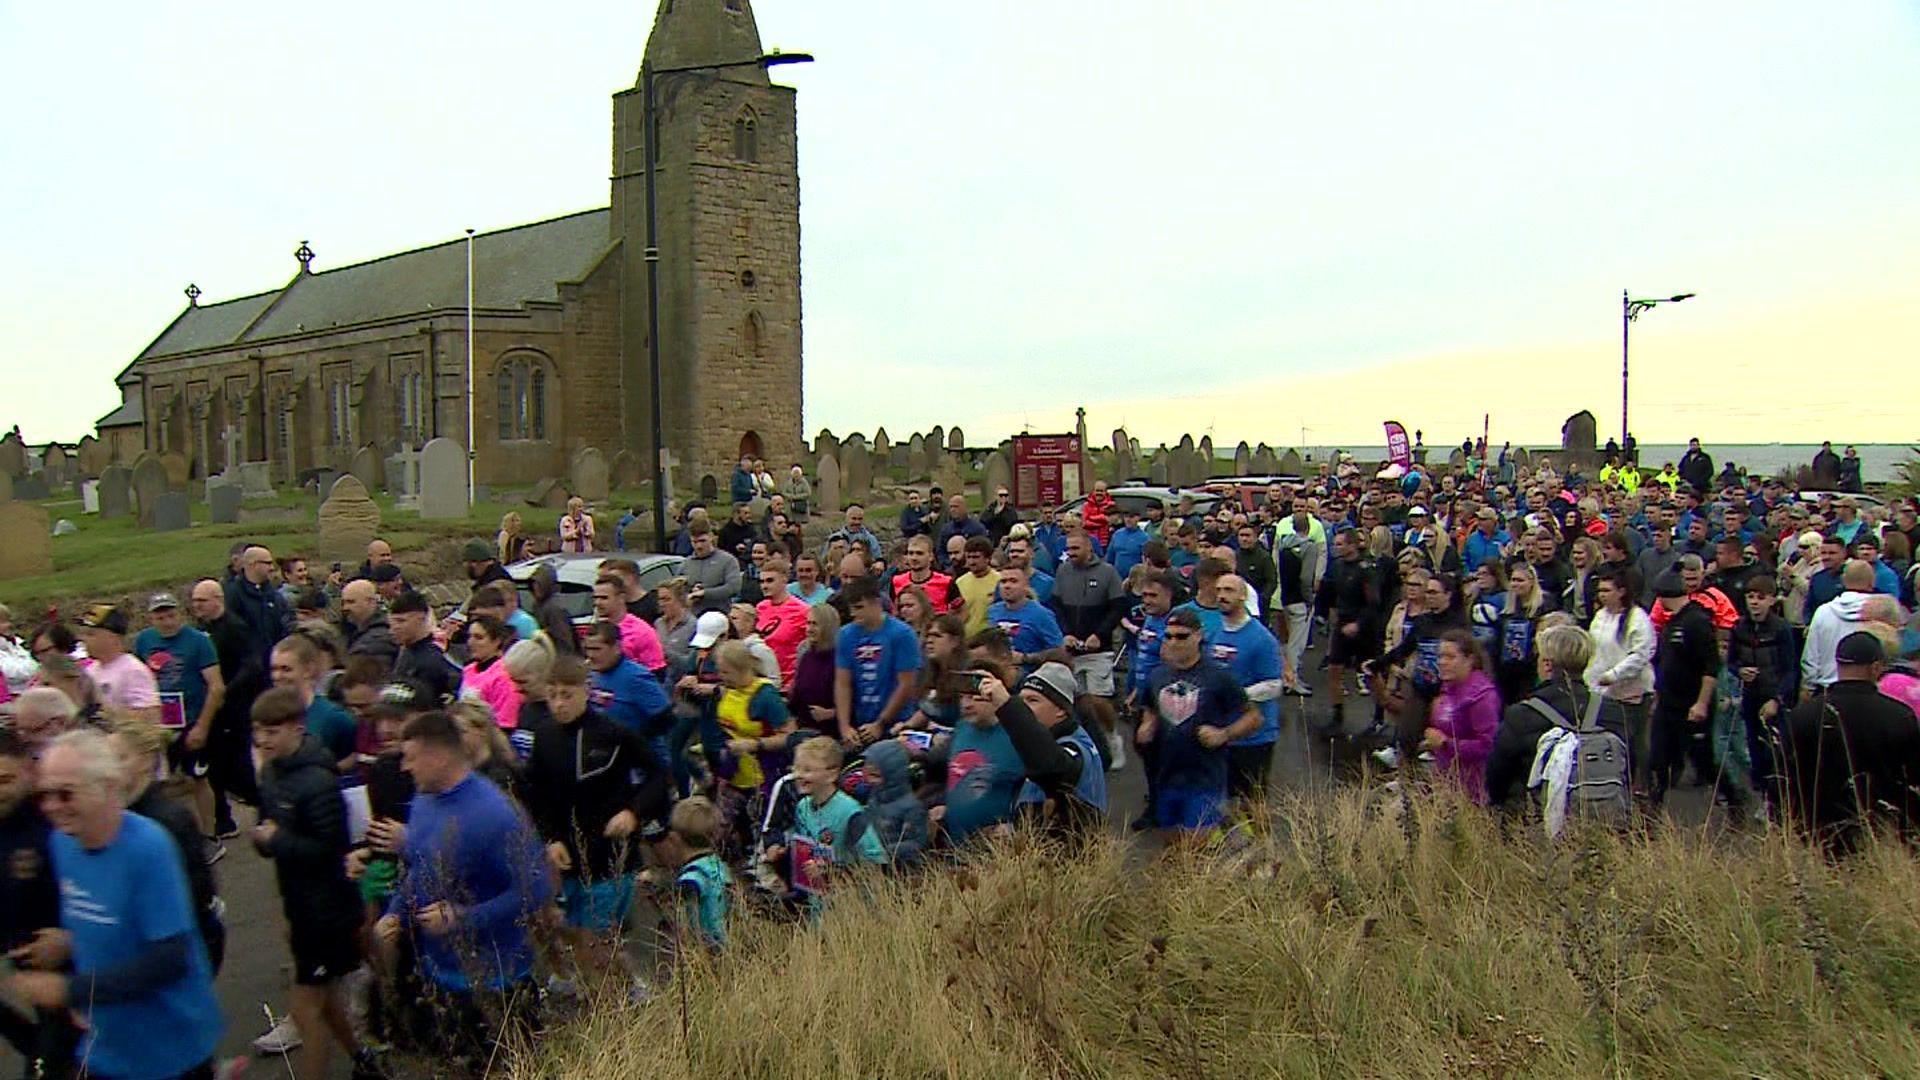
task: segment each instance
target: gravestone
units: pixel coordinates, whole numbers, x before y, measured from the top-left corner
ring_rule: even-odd
[[[386,459],[385,468],[392,494],[396,497],[396,507],[417,508],[420,491],[420,452],[408,445],[403,445],[400,450]]]
[[[318,547],[321,558],[336,559],[359,558],[379,531],[381,519],[379,508],[370,498],[366,489],[359,479],[351,474],[344,474],[334,481],[318,513]]]
[[[369,444],[362,447],[356,452],[351,460],[348,471],[357,478],[367,492],[384,489],[386,485],[383,460],[373,446]]]
[[[872,441],[872,450],[875,455],[884,458],[890,457],[893,445],[883,426],[878,428]]]
[[[0,505],[0,580],[48,574],[53,572],[49,518],[45,509],[29,503],[11,501]]]
[[[153,531],[163,532],[183,530],[192,526],[188,499],[185,491],[168,491],[159,495],[155,501],[151,524]]]
[[[1252,462],[1252,451],[1247,442],[1243,440],[1236,446],[1234,454],[1234,472],[1236,476],[1241,477],[1252,475],[1253,471]]]
[[[964,433],[960,427],[956,426],[947,432],[947,448],[951,451],[959,451],[965,449],[966,445]]]
[[[586,447],[577,452],[573,458],[570,470],[571,489],[573,493],[592,502],[604,501],[609,497],[611,489],[609,468],[605,457],[596,447]]]
[[[1151,459],[1148,470],[1151,483],[1164,486],[1169,484],[1171,476],[1170,458],[1171,453],[1163,442]]]
[[[271,477],[271,464],[267,462],[244,462],[229,468],[227,475],[235,478],[239,482],[244,496],[248,498],[269,498],[275,494]]]
[[[1176,447],[1183,451],[1193,451],[1197,449],[1194,439],[1190,434],[1183,434]]]
[[[855,440],[856,436],[842,447],[840,463],[845,499],[850,502],[864,501],[871,491],[872,471],[871,454]]]
[[[184,491],[191,477],[190,464],[186,456],[178,451],[168,451],[158,455],[158,460],[164,469],[167,490]]]
[[[1449,452],[1447,464],[1450,471],[1464,470],[1467,464],[1467,456],[1465,452],[1456,446]]]
[[[14,480],[12,476],[4,472],[0,472],[0,504],[14,499]]]
[[[659,457],[659,480],[668,498],[672,498],[674,492],[678,490],[676,478],[678,469],[682,462],[670,448],[662,448]]]
[[[564,483],[556,478],[545,478],[535,484],[524,499],[527,505],[552,509],[564,509],[570,495]]]
[[[86,435],[77,443],[76,454],[80,473],[87,478],[98,478],[111,463],[111,446],[92,435]]]
[[[169,490],[170,481],[166,467],[159,457],[143,455],[136,463],[129,476],[138,511],[138,523],[144,527],[151,527],[154,507],[160,496]]]
[[[996,450],[985,459],[982,484],[984,497],[991,499],[995,492],[1002,488],[1012,491],[1013,472],[1010,460],[1006,453],[1000,450]]]
[[[90,479],[79,481],[79,492],[85,514],[98,514],[100,508],[99,481]]]
[[[1595,451],[1597,443],[1597,422],[1591,411],[1583,410],[1571,416],[1564,422],[1562,430],[1562,449],[1572,452],[1590,454]]]
[[[1217,460],[1211,435],[1203,435],[1196,448],[1203,462],[1203,467],[1207,475],[1211,475],[1215,467]]]
[[[643,478],[643,462],[640,456],[627,449],[623,449],[616,452],[609,463],[609,484],[613,490],[623,490],[637,487]]]
[[[937,424],[926,434],[926,448],[928,452],[930,466],[937,466],[935,455],[946,448],[946,435],[943,427]]]
[[[960,454],[942,451],[935,464],[935,470],[932,478],[934,485],[939,486],[948,497],[957,494],[965,495],[965,473]]]
[[[1111,448],[1118,454],[1131,448],[1131,440],[1124,428],[1115,428],[1111,434]]]
[[[442,437],[430,440],[420,452],[418,509],[422,518],[434,520],[461,519],[468,515],[467,456],[464,447],[451,439]]]
[[[1279,473],[1278,459],[1272,448],[1263,442],[1255,448],[1253,460],[1253,472],[1258,475],[1274,475]]]
[[[717,478],[713,473],[702,474],[698,484],[698,492],[700,500],[710,505],[717,503],[719,496],[719,488]]]
[[[1277,464],[1277,473],[1281,475],[1294,476],[1303,476],[1305,472],[1304,463],[1298,451],[1290,448],[1280,455]]]
[[[57,443],[50,443],[42,455],[41,474],[51,491],[67,485],[72,462],[65,449]]]
[[[237,523],[243,492],[238,483],[217,480],[208,482],[209,521],[214,524],[230,524]]]
[[[0,472],[15,478],[26,474],[28,467],[29,455],[17,427],[0,440]]]
[[[1517,470],[1526,471],[1531,465],[1531,458],[1530,453],[1525,447],[1513,449],[1510,457]]]
[[[815,515],[837,513],[843,508],[841,474],[838,462],[833,455],[827,454],[820,461],[814,486],[814,499],[812,510]]]
[[[30,474],[13,480],[10,498],[22,501],[45,500],[51,496],[51,490],[43,474]]]
[[[1112,458],[1112,480],[1116,483],[1124,483],[1134,476],[1137,466],[1130,443],[1125,440],[1118,440]]]
[[[822,428],[816,437],[812,448],[813,454],[817,457],[822,454],[831,452],[838,453],[839,441],[830,429]]]
[[[909,449],[906,445],[896,444],[890,448],[885,460],[885,467],[889,469],[903,469],[907,466],[909,459]]]
[[[905,466],[908,481],[917,482],[925,478],[929,472],[929,464],[926,439],[921,433],[915,433],[908,442]]]
[[[132,471],[118,465],[111,465],[102,472],[97,489],[100,507],[100,516],[104,519],[113,519],[127,516],[132,510]]]

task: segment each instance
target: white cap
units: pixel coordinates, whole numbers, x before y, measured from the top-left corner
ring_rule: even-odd
[[[727,616],[718,612],[707,612],[699,616],[696,622],[695,631],[690,643],[693,648],[707,648],[726,635],[728,628]]]

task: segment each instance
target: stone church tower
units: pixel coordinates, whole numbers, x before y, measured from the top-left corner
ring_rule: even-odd
[[[644,454],[651,441],[646,262],[645,154],[654,152],[659,252],[663,442],[682,457],[678,478],[714,473],[724,489],[728,467],[744,453],[765,457],[776,473],[802,451],[802,367],[799,211],[795,90],[772,82],[758,65],[655,76],[655,134],[645,130],[642,84],[614,95],[610,231],[622,250],[621,359],[626,442]],[[661,0],[644,58],[654,71],[756,60],[763,51],[749,0]]]

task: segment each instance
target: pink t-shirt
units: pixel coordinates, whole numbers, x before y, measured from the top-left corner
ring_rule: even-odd
[[[461,692],[462,698],[474,698],[485,702],[493,711],[497,726],[509,731],[517,729],[517,716],[521,703],[520,693],[508,674],[505,663],[497,659],[483,669],[476,663],[468,663],[463,670]]]
[[[619,622],[622,653],[650,672],[658,672],[666,667],[664,651],[656,631],[648,623],[629,612]]]
[[[1894,671],[1884,674],[1878,685],[1881,693],[1900,701],[1915,712],[1917,720],[1920,720],[1920,677],[1901,671]]]
[[[124,653],[110,661],[95,660],[86,670],[97,688],[103,705],[126,709],[140,709],[153,708],[159,704],[157,684],[153,673],[144,662],[132,653]]]
[[[777,661],[783,687],[790,685],[800,649],[806,638],[808,617],[811,609],[807,603],[784,591],[777,600],[771,598],[760,601],[756,609],[756,621],[758,630]]]

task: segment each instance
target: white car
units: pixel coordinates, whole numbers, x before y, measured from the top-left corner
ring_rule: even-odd
[[[602,564],[616,558],[629,557],[639,565],[639,584],[646,596],[645,607],[652,609],[654,590],[680,573],[684,559],[676,555],[596,553],[550,554],[522,560],[504,568],[516,584],[522,608],[531,611],[534,607],[529,580],[540,566],[550,566],[555,570],[560,601],[577,630],[593,623],[592,590]],[[658,615],[657,611],[648,610],[639,613],[650,622]]]

